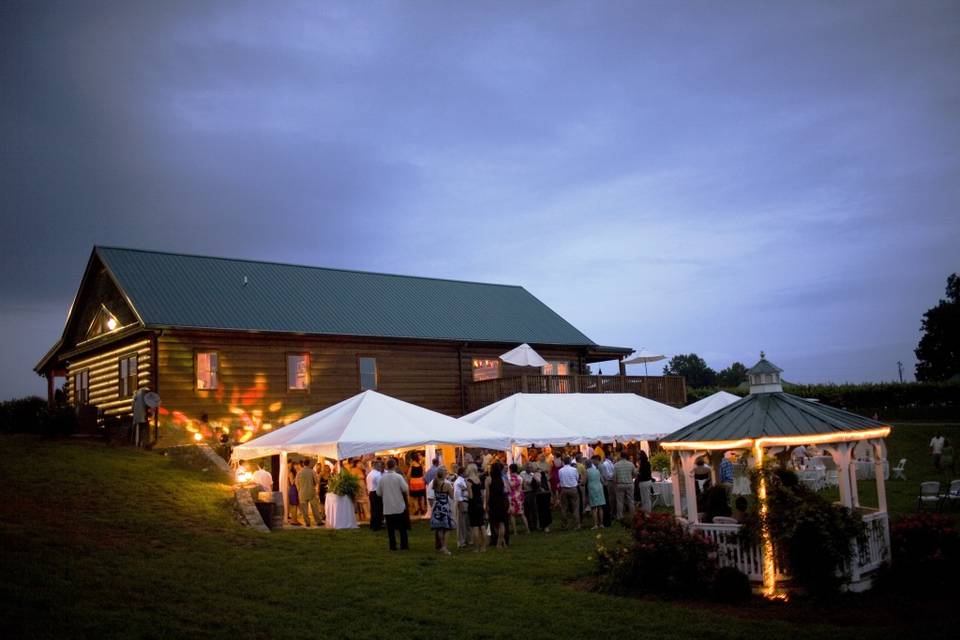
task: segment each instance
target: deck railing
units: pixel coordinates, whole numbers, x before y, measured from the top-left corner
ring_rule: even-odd
[[[467,397],[468,411],[473,411],[498,401],[516,393],[634,393],[670,405],[680,407],[686,403],[686,393],[684,377],[678,376],[631,376],[609,375],[552,375],[528,374],[519,376],[500,378],[470,383],[467,387]]]
[[[754,583],[762,583],[762,567],[763,559],[760,547],[753,545],[742,545],[739,535],[741,524],[721,524],[699,523],[690,526],[708,540],[716,544],[719,565],[735,567],[746,575]],[[863,539],[851,541],[855,566],[843,569],[853,589],[864,579],[865,575],[876,570],[889,559],[888,514],[883,512],[869,512],[862,517],[866,530]],[[774,563],[778,582],[788,580],[790,576],[781,570],[780,565],[775,559]]]

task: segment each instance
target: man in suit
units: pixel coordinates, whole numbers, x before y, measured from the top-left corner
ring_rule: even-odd
[[[392,552],[397,550],[396,533],[400,533],[400,550],[408,550],[408,532],[407,501],[409,494],[409,489],[405,478],[400,474],[396,472],[396,462],[395,458],[388,458],[387,463],[387,470],[380,479],[376,491],[377,495],[382,499],[388,534],[389,548]]]
[[[314,469],[314,462],[308,459],[301,470],[297,475],[296,482],[301,512],[305,526],[310,527],[309,512],[312,508],[315,525],[320,527],[323,523],[322,510],[318,497],[318,477]]]

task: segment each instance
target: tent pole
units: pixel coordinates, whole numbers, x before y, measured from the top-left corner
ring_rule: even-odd
[[[289,514],[288,493],[287,489],[288,481],[288,468],[287,453],[282,451],[280,455],[278,488],[282,492],[283,500],[283,523],[285,526],[288,521]]]

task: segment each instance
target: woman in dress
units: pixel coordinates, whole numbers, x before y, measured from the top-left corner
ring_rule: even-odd
[[[549,533],[552,522],[552,495],[549,476],[546,470],[540,468],[535,470],[534,477],[531,484],[535,491],[535,495],[538,527],[545,533]]]
[[[489,475],[485,484],[485,509],[489,519],[491,531],[491,537],[496,537],[496,548],[506,548],[506,528],[508,516],[509,489],[502,464],[498,460],[491,463]]]
[[[437,470],[432,485],[434,496],[434,503],[430,520],[430,528],[435,532],[435,546],[438,552],[447,555],[451,555],[446,545],[446,538],[449,531],[456,528],[455,522],[452,513],[453,498],[454,492],[453,486],[446,478],[447,474],[445,468],[441,466]]]
[[[299,509],[299,496],[296,482],[296,478],[299,467],[299,463],[293,462],[288,463],[288,470],[287,481],[288,485],[287,489],[288,505],[288,522],[293,525],[300,526],[298,515]]]
[[[480,552],[485,551],[486,545],[482,530],[484,522],[484,507],[482,485],[477,467],[474,463],[469,463],[465,473],[468,490],[468,521],[476,551]]]
[[[411,511],[413,516],[425,514],[427,510],[426,493],[426,486],[424,478],[424,470],[420,460],[419,453],[415,452],[411,455],[411,460],[408,470],[408,477],[410,497],[414,502],[414,509]]]
[[[603,507],[606,503],[604,495],[602,475],[598,469],[589,458],[584,460],[586,480],[586,488],[589,505],[592,511],[594,523],[593,530],[603,528]]]
[[[550,468],[549,477],[549,487],[554,505],[560,505],[560,494],[559,471],[562,466],[562,459],[558,456],[554,458],[553,463]]]
[[[527,462],[525,466],[524,471],[520,473],[521,484],[521,488],[523,496],[523,510],[529,530],[536,530],[538,527],[538,523],[536,507],[536,474],[537,467],[535,462]]]
[[[518,465],[514,463],[509,465],[508,481],[509,485],[509,512],[511,529],[513,534],[517,534],[516,518],[520,516],[527,531],[525,532],[530,533],[529,523],[527,519],[524,507],[524,493],[522,487],[523,483],[519,473]]]

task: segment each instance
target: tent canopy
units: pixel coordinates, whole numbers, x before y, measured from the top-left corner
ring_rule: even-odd
[[[454,444],[505,451],[510,442],[506,436],[376,392],[369,390],[234,448],[232,459],[246,460],[284,453],[296,453],[326,457],[338,460],[387,450],[434,444]]]
[[[699,418],[710,414],[731,404],[740,400],[742,397],[725,391],[718,391],[718,392],[706,397],[683,408],[682,410]]]
[[[514,444],[522,446],[537,446],[592,443],[598,441],[653,440],[687,424],[693,418],[679,410],[635,394],[528,394],[518,393],[463,417],[459,420],[506,434]]]

